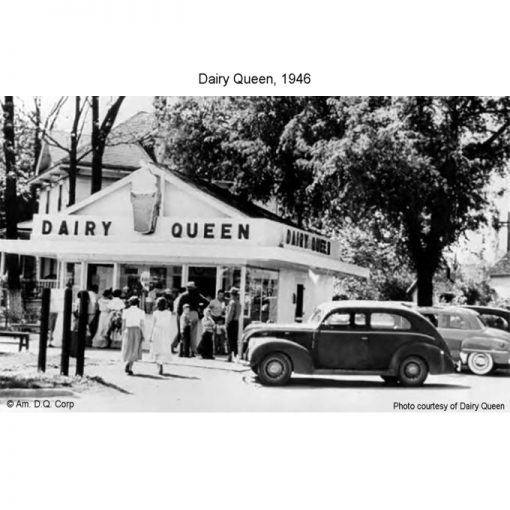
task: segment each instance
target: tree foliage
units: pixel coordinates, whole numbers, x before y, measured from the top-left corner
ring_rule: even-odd
[[[434,275],[443,262],[443,251],[454,244],[465,231],[475,229],[488,220],[489,200],[486,188],[492,175],[505,171],[509,154],[510,97],[427,97],[278,97],[184,99],[170,104],[160,97],[156,101],[161,137],[167,142],[165,156],[178,169],[207,178],[232,180],[234,192],[249,198],[261,200],[277,196],[284,215],[302,224],[332,231],[341,229],[347,222],[382,221],[398,234],[392,241],[399,251],[405,250],[417,275],[420,304],[431,304]]]

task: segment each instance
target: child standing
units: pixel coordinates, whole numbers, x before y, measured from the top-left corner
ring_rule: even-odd
[[[191,339],[191,312],[189,303],[183,305],[182,313],[180,319],[180,330],[181,334],[180,357],[190,357]]]
[[[210,308],[208,306],[204,311],[204,316],[202,322],[203,331],[200,343],[198,349],[199,354],[201,355],[203,359],[214,359],[214,335],[216,324],[212,317]]]

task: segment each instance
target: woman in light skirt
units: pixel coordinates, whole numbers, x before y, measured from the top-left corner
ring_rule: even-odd
[[[134,362],[142,359],[142,349],[145,314],[139,307],[139,297],[133,296],[128,301],[128,307],[122,313],[122,327],[123,331],[122,346],[122,356],[123,360],[126,364],[125,371],[128,375],[133,375],[132,367]]]
[[[151,358],[159,367],[159,374],[163,376],[163,369],[164,363],[170,362],[172,358],[171,349],[171,344],[175,334],[175,319],[172,313],[168,308],[167,300],[163,297],[159,297],[156,302],[156,309],[153,314],[153,324],[150,337],[151,347]]]

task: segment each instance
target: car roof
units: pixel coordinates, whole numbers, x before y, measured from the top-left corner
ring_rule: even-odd
[[[340,300],[336,301],[332,301],[323,303],[318,306],[326,312],[339,308],[354,308],[377,309],[402,310],[405,311],[413,311],[411,307],[404,304],[406,302],[385,301],[363,300]]]
[[[473,305],[464,305],[466,306],[462,306],[467,309],[476,311],[480,313],[499,313],[510,314],[510,310],[504,308]]]
[[[458,306],[430,306],[428,307],[418,307],[417,309],[419,313],[429,313],[452,312],[469,315],[478,315],[477,311],[471,309]]]

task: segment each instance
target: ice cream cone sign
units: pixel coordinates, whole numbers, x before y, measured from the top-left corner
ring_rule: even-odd
[[[144,235],[151,234],[155,231],[161,203],[161,195],[160,176],[155,173],[145,162],[141,162],[141,168],[134,173],[131,182],[131,201],[133,210],[134,230]]]

